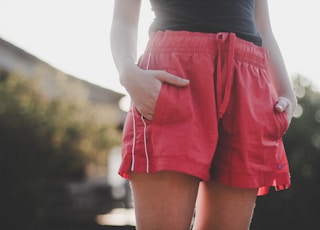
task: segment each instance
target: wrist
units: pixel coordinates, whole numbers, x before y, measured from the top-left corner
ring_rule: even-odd
[[[295,107],[297,103],[297,99],[294,93],[289,93],[291,94],[283,94],[279,95],[279,98],[285,98],[287,101],[288,99],[288,101],[292,107]]]
[[[283,90],[280,92],[278,92],[278,96],[279,98],[282,97],[288,99],[291,104],[295,105],[297,102],[297,101],[294,91],[290,88],[291,89]]]
[[[141,69],[133,62],[135,61],[125,60],[122,63],[121,67],[119,69],[118,67],[119,77],[120,84],[126,88],[130,82],[132,80],[133,76],[137,75],[137,72]]]

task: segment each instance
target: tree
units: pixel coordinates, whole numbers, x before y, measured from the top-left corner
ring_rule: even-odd
[[[1,180],[0,201],[0,222],[2,226],[10,226],[10,229],[43,229],[41,225],[52,202],[52,194],[50,190],[56,186],[71,180],[80,180],[86,177],[88,165],[92,164],[99,165],[103,159],[103,166],[106,167],[108,150],[118,143],[120,135],[114,125],[98,120],[99,115],[92,112],[98,110],[86,102],[76,104],[60,98],[49,100],[44,98],[32,82],[33,79],[27,81],[17,75],[13,75],[0,81],[0,176]]]

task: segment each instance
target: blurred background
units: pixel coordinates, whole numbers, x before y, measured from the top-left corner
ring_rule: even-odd
[[[1,180],[0,199],[0,228],[11,230],[57,230],[134,229],[135,224],[129,187],[128,183],[117,175],[117,169],[120,162],[121,134],[126,112],[127,94],[118,82],[109,47],[109,34],[113,5],[113,1],[96,0],[54,0],[0,0],[0,176]],[[291,167],[293,187],[283,192],[272,192],[267,196],[258,198],[251,230],[299,230],[303,229],[318,230],[320,226],[317,216],[320,211],[320,175],[319,171],[320,155],[320,97],[319,84],[320,74],[317,56],[320,51],[319,44],[319,32],[305,33],[316,29],[314,23],[320,20],[313,0],[300,1],[292,0],[270,0],[270,9],[275,32],[285,59],[299,103],[290,127],[284,139]],[[139,52],[141,53],[147,39],[148,26],[153,17],[147,0],[142,0]]]

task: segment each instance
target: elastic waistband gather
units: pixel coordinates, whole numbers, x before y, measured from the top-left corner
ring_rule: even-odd
[[[233,33],[224,32],[214,33],[191,32],[187,31],[171,31],[167,30],[165,31],[159,31],[152,33],[146,50],[148,52],[163,52],[204,53],[208,53],[214,55],[219,51],[223,55],[228,53],[230,37],[232,36],[236,38],[234,38],[234,56],[236,59],[240,59],[244,61],[254,62],[255,64],[265,66],[267,63],[267,52],[265,48],[258,46],[253,43],[239,38]]]

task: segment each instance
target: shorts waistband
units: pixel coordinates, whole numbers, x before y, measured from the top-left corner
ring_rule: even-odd
[[[253,43],[239,38],[233,33],[226,32],[212,33],[193,32],[185,31],[173,31],[167,30],[165,31],[159,31],[152,33],[147,47],[147,51],[152,52],[180,52],[187,53],[185,52],[196,53],[208,53],[214,55],[221,52],[222,55],[227,54],[229,47],[229,39],[232,35],[234,38],[234,57],[239,60],[239,59],[245,61],[261,66],[266,66],[268,61],[266,48],[258,46]]]

